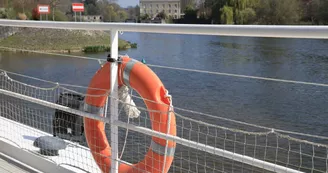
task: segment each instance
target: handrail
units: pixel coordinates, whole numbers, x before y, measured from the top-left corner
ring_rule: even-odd
[[[112,124],[113,125],[128,129],[144,134],[158,137],[167,140],[171,140],[176,142],[184,146],[200,150],[212,154],[230,159],[239,162],[251,165],[260,168],[270,171],[281,173],[302,173],[302,171],[295,170],[290,168],[271,163],[247,156],[214,147],[199,143],[179,137],[159,132],[143,127],[130,124],[117,120],[111,121],[107,118],[98,116],[97,115],[84,112],[65,106],[60,105],[28,96],[1,89],[0,90],[0,94],[2,94],[27,101],[47,107],[56,109],[75,114],[80,116],[89,118]]]
[[[37,28],[67,29],[94,30],[115,30],[129,32],[161,33],[174,34],[184,34],[207,35],[234,36],[257,37],[291,38],[298,38],[321,39],[328,39],[328,26],[313,26],[305,25],[307,26],[285,25],[202,25],[180,24],[152,24],[130,23],[101,23],[97,22],[93,23],[85,22],[62,22],[40,21],[5,20],[1,19],[0,22],[0,26],[26,27]]]

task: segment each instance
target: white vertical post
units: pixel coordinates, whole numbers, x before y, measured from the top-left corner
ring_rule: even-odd
[[[111,94],[110,105],[111,135],[111,173],[118,173],[118,126],[114,125],[115,123],[118,119],[118,103],[116,99],[118,98],[118,83],[117,76],[118,68],[118,64],[114,62],[114,63],[111,64],[111,81],[110,79],[111,85]],[[116,61],[118,58],[118,31],[116,30],[111,30],[111,58],[115,59]]]

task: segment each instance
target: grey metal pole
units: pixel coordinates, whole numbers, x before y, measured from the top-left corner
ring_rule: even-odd
[[[81,13],[83,12],[80,12],[80,22],[82,22],[82,18],[81,15],[82,17]]]
[[[75,16],[75,23],[77,21],[76,16],[76,12],[74,12]]]

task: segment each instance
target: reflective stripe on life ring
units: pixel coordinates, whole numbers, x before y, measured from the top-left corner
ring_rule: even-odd
[[[176,122],[174,113],[169,111],[171,100],[166,95],[166,89],[158,77],[149,67],[138,61],[131,59],[128,57],[123,57],[121,62],[118,66],[118,82],[119,86],[126,85],[136,90],[143,99],[149,111],[150,121],[151,119],[152,129],[159,132],[176,136]],[[128,165],[123,163],[119,164],[119,172],[125,173],[146,172],[158,173],[163,171],[167,173],[173,161],[175,151],[176,143],[172,141],[167,141],[164,139],[152,137],[151,143],[147,153],[143,160],[138,163],[132,165]],[[87,118],[84,118],[84,122],[85,134],[87,141],[89,147],[95,160],[99,167],[104,172],[109,172],[111,165],[111,149],[106,136],[104,122],[99,121]],[[96,114],[102,116],[107,97],[110,91],[110,63],[107,62],[96,72],[89,85],[83,108],[85,112]],[[93,88],[99,88],[98,90]]]
[[[133,67],[137,62],[136,60],[132,59],[131,60],[127,62],[125,69],[124,67],[123,76],[123,80],[125,85],[131,87],[130,84],[130,74]]]
[[[150,147],[152,150],[154,152],[160,155],[165,155],[166,153],[166,156],[174,156],[175,151],[175,147],[170,148],[169,146],[166,150],[166,146],[163,146],[159,144],[154,141],[151,141]]]
[[[94,106],[84,103],[83,107],[83,111],[89,113],[99,115],[101,116],[103,114],[104,110],[104,108],[102,107],[98,107]]]

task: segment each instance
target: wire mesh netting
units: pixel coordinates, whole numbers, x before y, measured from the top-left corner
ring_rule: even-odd
[[[178,141],[175,151],[174,159],[169,172],[268,172],[268,164],[274,165],[273,172],[281,166],[288,172],[288,168],[305,172],[327,172],[328,152],[326,142],[328,138],[303,134],[299,134],[287,131],[272,129],[236,121],[179,108],[174,108],[176,123],[171,128],[176,128],[178,138],[188,140],[184,143]],[[17,96],[0,93],[0,109],[1,121],[0,138],[18,147],[41,155],[39,148],[32,146],[35,139],[41,136],[55,136],[60,139],[64,139],[66,148],[59,151],[59,155],[55,157],[47,157],[53,153],[41,154],[46,158],[59,165],[67,165],[91,172],[101,172],[91,154],[85,135],[83,118],[73,112],[67,112],[63,109],[54,108],[51,104],[69,107],[79,111],[83,105],[87,88],[83,87],[45,81],[3,71],[0,75],[0,89],[4,91],[21,94]],[[152,143],[153,137],[146,132],[142,133],[121,126],[118,132],[119,162],[135,164],[143,161],[149,157],[155,162],[163,162],[163,158],[156,161],[155,154],[149,154],[150,149],[154,150]],[[154,122],[151,115],[154,110],[147,110],[143,99],[135,92],[131,92],[133,100],[141,114],[137,117],[130,119],[124,109],[125,105],[134,106],[119,98],[119,120],[127,125],[133,125],[151,129]],[[47,102],[48,106],[41,105],[24,98],[20,95]],[[110,140],[110,124],[106,124],[105,129],[107,139]],[[141,169],[155,163],[144,162],[142,166],[134,169]],[[152,172],[161,172],[163,168],[155,167]],[[257,161],[265,161],[259,166]],[[110,110],[105,116],[110,117]],[[99,138],[91,138],[101,142]]]

